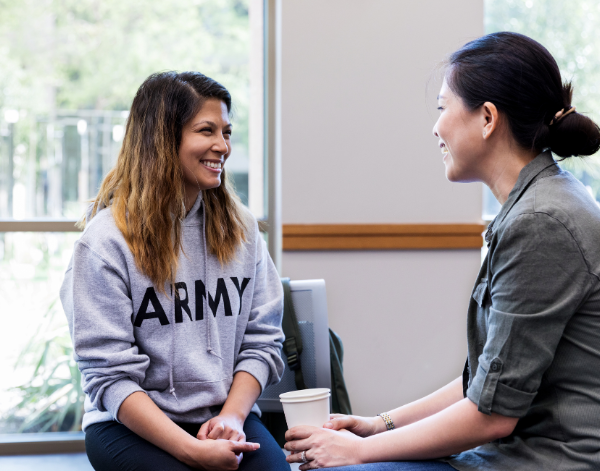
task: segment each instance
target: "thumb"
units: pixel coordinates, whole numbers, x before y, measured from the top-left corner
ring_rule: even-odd
[[[231,450],[237,455],[238,455],[245,452],[251,452],[256,450],[260,448],[260,444],[259,443],[247,442],[243,443],[239,442],[233,442],[232,440],[231,445]]]
[[[334,430],[347,429],[354,425],[354,419],[350,416],[340,416],[338,417],[334,417],[324,424],[322,428],[326,428]]]
[[[208,435],[208,438],[212,439],[216,439],[219,438],[221,434],[224,430],[224,424],[221,422],[217,422],[217,423],[213,425],[212,429]]]
[[[201,426],[197,435],[198,440],[205,440],[208,438],[208,434],[210,421],[207,421]]]

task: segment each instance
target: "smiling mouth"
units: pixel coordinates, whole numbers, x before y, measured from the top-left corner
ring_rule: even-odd
[[[444,155],[449,153],[449,151],[447,147],[446,148],[445,144],[440,144],[441,151],[442,155],[443,153]]]
[[[222,169],[223,164],[220,162],[205,161],[201,161],[201,164],[209,168],[214,169]]]

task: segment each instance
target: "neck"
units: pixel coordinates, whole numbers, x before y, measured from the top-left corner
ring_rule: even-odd
[[[185,199],[184,203],[186,212],[186,216],[193,206],[200,192],[199,188],[190,185],[186,185],[185,192]]]
[[[490,170],[482,181],[488,186],[498,201],[503,205],[506,201],[511,191],[515,185],[522,169],[536,157],[538,153],[536,151],[524,150],[518,147],[515,142],[510,142],[493,149],[487,160],[492,163]]]

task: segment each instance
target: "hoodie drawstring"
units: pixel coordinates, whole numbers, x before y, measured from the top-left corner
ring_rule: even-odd
[[[202,232],[201,230],[204,256],[204,272],[205,294],[203,298],[204,310],[207,319],[206,330],[206,334],[207,352],[222,360],[222,358],[212,349],[211,340],[211,317],[208,304],[208,286],[207,271],[208,260],[206,236],[206,226],[205,207],[203,199],[201,199],[199,210],[202,212]],[[173,395],[177,401],[177,398],[173,381],[174,361],[175,339],[175,329],[176,325],[175,318],[175,310],[173,306],[172,315],[171,344],[170,348],[169,389],[169,393]],[[172,295],[177,296],[178,292],[173,293],[173,285],[171,288]],[[202,296],[202,293],[196,293],[196,298],[198,295]],[[202,192],[198,198],[202,198]]]
[[[172,313],[172,325],[171,334],[170,357],[169,382],[169,393],[173,395],[178,403],[177,395],[176,397],[174,384],[173,379],[174,357],[175,341],[175,325],[176,327],[174,307]],[[171,294],[174,296],[178,295],[178,293],[173,291],[173,285],[171,285]]]
[[[201,204],[202,218],[202,235],[204,255],[204,274],[205,292],[205,296],[203,297],[204,309],[207,319],[206,330],[207,352],[222,360],[222,358],[212,349],[211,340],[211,331],[212,321],[211,314],[208,309],[208,296],[209,294],[208,285],[207,269],[208,261],[206,235],[206,228],[205,205],[203,200]]]

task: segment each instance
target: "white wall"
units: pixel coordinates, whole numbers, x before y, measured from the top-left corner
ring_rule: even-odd
[[[282,2],[282,93],[283,223],[328,223],[437,222],[474,221],[480,219],[480,185],[451,184],[444,178],[442,156],[431,131],[438,114],[434,101],[440,86],[432,80],[426,104],[426,86],[435,67],[451,52],[469,40],[483,34],[482,0],[429,1],[386,0],[287,0]]]
[[[281,113],[282,139],[282,219],[284,223],[350,223],[479,222],[481,218],[481,185],[452,184],[446,181],[440,152],[431,130],[436,119],[435,100],[440,83],[434,79],[426,93],[426,87],[434,68],[444,56],[469,40],[483,34],[483,0],[430,0],[421,2],[394,0],[283,0],[282,5]],[[459,375],[466,355],[465,330],[466,309],[481,257],[478,250],[434,251],[284,252],[283,275],[296,279],[323,278],[327,281],[330,324],[342,337],[346,348],[345,373],[356,414],[374,414],[413,400]]]

